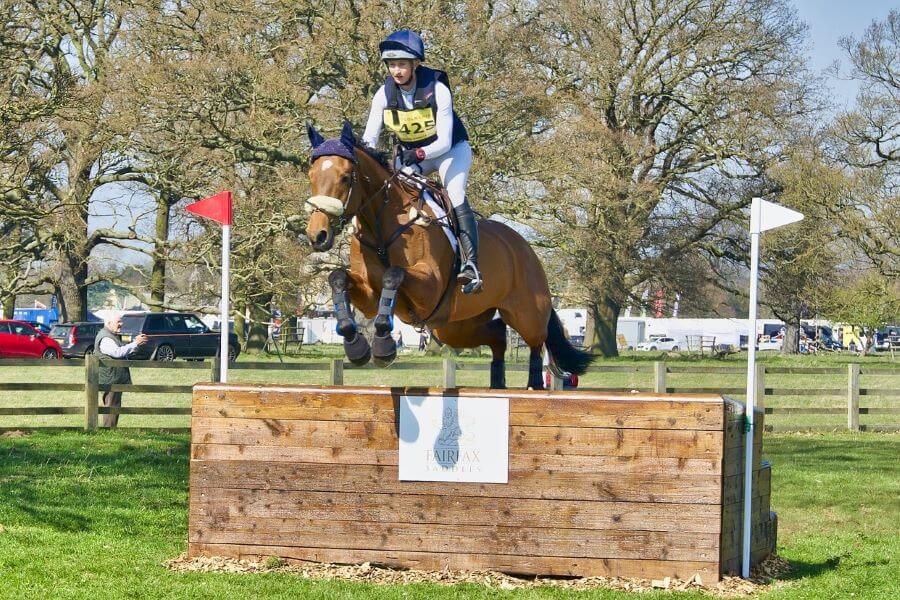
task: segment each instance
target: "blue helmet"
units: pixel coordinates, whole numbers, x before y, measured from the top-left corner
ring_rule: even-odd
[[[383,41],[379,45],[382,60],[395,59],[410,59],[425,60],[425,46],[420,36],[416,33],[410,30],[400,30],[391,34]]]

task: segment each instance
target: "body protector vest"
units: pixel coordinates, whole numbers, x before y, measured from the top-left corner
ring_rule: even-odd
[[[437,105],[435,95],[435,84],[441,82],[450,89],[449,80],[445,72],[420,66],[415,71],[416,85],[412,109],[407,109],[401,100],[399,87],[389,75],[386,79],[384,85],[387,104],[383,118],[385,126],[394,133],[405,148],[420,148],[434,142],[437,137],[436,121]],[[460,119],[454,109],[451,146],[468,139],[468,135]]]

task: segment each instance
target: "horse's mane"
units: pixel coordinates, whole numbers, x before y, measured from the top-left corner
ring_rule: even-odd
[[[357,142],[356,147],[364,152],[376,161],[389,172],[393,172],[393,167],[391,164],[391,160],[387,152],[378,150],[362,142]]]

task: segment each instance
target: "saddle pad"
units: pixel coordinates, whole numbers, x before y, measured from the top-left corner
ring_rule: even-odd
[[[433,197],[429,190],[422,190],[422,194],[425,201],[434,213],[436,219],[440,220],[445,218],[447,216],[445,211]],[[453,251],[456,254],[458,246],[458,241],[449,224],[449,220],[448,218],[446,221],[448,225],[444,226],[440,223],[438,223],[447,237]]]

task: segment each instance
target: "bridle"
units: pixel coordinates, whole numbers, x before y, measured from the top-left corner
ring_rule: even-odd
[[[353,213],[347,214],[347,208],[357,183],[358,163],[351,172],[351,181],[346,197],[343,201],[335,197],[324,195],[316,195],[306,199],[307,212],[320,211],[330,216],[338,218],[336,230],[339,234],[346,225],[381,196],[382,200],[377,209],[371,209],[374,224],[371,228],[377,239],[376,243],[369,242],[362,237],[362,231],[360,227],[352,233],[360,243],[374,251],[385,266],[389,268],[390,264],[387,255],[388,248],[406,231],[422,218],[421,205],[414,218],[399,226],[386,240],[382,234],[381,221],[382,212],[388,203],[390,190],[401,174],[401,170],[392,170],[390,176],[382,184],[376,192],[363,199]],[[365,175],[360,173],[360,176],[370,183],[372,181]]]

